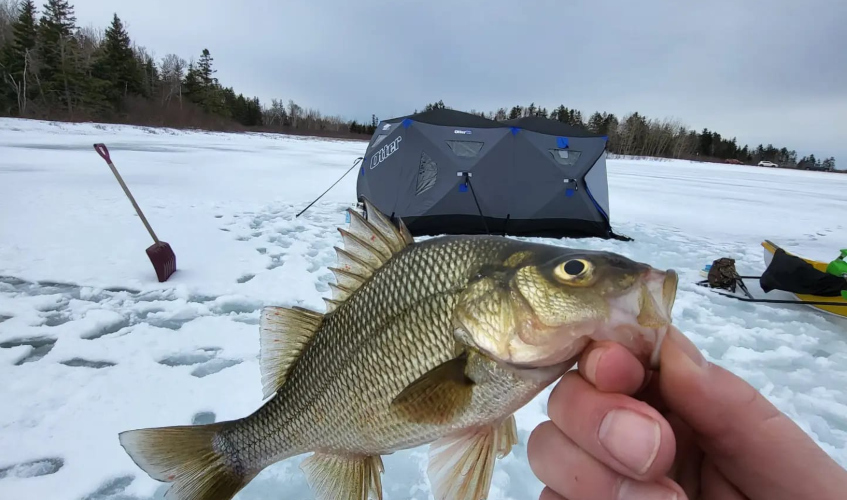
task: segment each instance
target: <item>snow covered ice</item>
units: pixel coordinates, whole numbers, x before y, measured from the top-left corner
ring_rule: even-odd
[[[4,119],[0,121],[0,462],[0,499],[104,500],[161,498],[166,488],[139,470],[119,445],[117,434],[126,429],[218,421],[245,416],[262,404],[258,359],[258,316],[263,305],[299,305],[323,311],[339,236],[336,230],[355,197],[355,170],[299,219],[293,216],[341,176],[364,151],[365,142],[253,134],[225,134],[91,124],[70,124]],[[739,272],[754,275],[764,270],[760,241],[770,239],[794,253],[829,261],[847,244],[847,176],[727,165],[618,159],[609,161],[612,226],[635,241],[561,240],[553,243],[615,251],[680,273],[681,282],[673,319],[712,360],[744,377],[794,420],[843,466],[847,466],[847,321],[800,306],[741,303],[695,286],[701,267],[722,256],[736,258]],[[530,431],[545,418],[546,391],[516,415],[521,445],[496,466],[491,499],[535,499],[542,489],[526,461],[525,444]],[[179,271],[160,285],[143,249],[153,243],[112,174],[91,145],[106,142],[118,168],[159,237],[173,246]],[[426,447],[385,456],[385,499],[431,499],[425,473]],[[239,494],[237,499],[311,498],[297,458],[269,467]]]

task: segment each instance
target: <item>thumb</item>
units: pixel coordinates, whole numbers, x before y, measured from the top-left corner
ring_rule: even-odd
[[[708,363],[693,343],[672,326],[661,350],[659,385],[662,397],[668,408],[690,426],[701,449],[708,454],[720,472],[751,499],[809,498],[824,499],[838,499],[847,488],[847,473],[790,419],[741,378],[718,366]]]

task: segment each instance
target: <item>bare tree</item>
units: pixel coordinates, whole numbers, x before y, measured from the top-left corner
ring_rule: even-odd
[[[186,60],[174,54],[169,54],[162,58],[161,66],[162,80],[164,84],[164,90],[162,93],[162,100],[163,104],[169,103],[175,95],[178,99],[182,108],[182,84],[187,66]]]
[[[288,113],[291,124],[292,127],[297,128],[299,119],[302,112],[302,108],[293,101],[294,100],[289,99],[288,108]]]
[[[284,125],[287,115],[285,105],[281,99],[272,98],[271,107],[266,107],[263,111],[263,120],[265,124],[272,126],[276,124],[280,126]]]
[[[104,30],[100,28],[96,28],[90,25],[84,28],[80,28],[76,36],[78,41],[80,62],[84,68],[90,68],[93,66],[94,58],[104,38]]]

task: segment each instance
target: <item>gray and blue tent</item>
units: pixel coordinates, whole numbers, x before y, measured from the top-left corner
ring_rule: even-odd
[[[358,176],[356,197],[369,199],[381,212],[403,220],[413,235],[468,234],[500,234],[546,237],[617,237],[610,228],[605,137],[561,122],[539,117],[529,117],[500,122],[472,114],[446,109],[437,109],[381,122],[368,145]]]

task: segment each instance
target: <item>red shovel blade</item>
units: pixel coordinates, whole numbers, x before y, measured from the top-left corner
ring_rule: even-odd
[[[168,242],[160,242],[152,245],[145,250],[155,270],[159,282],[165,282],[176,270],[176,257]]]

